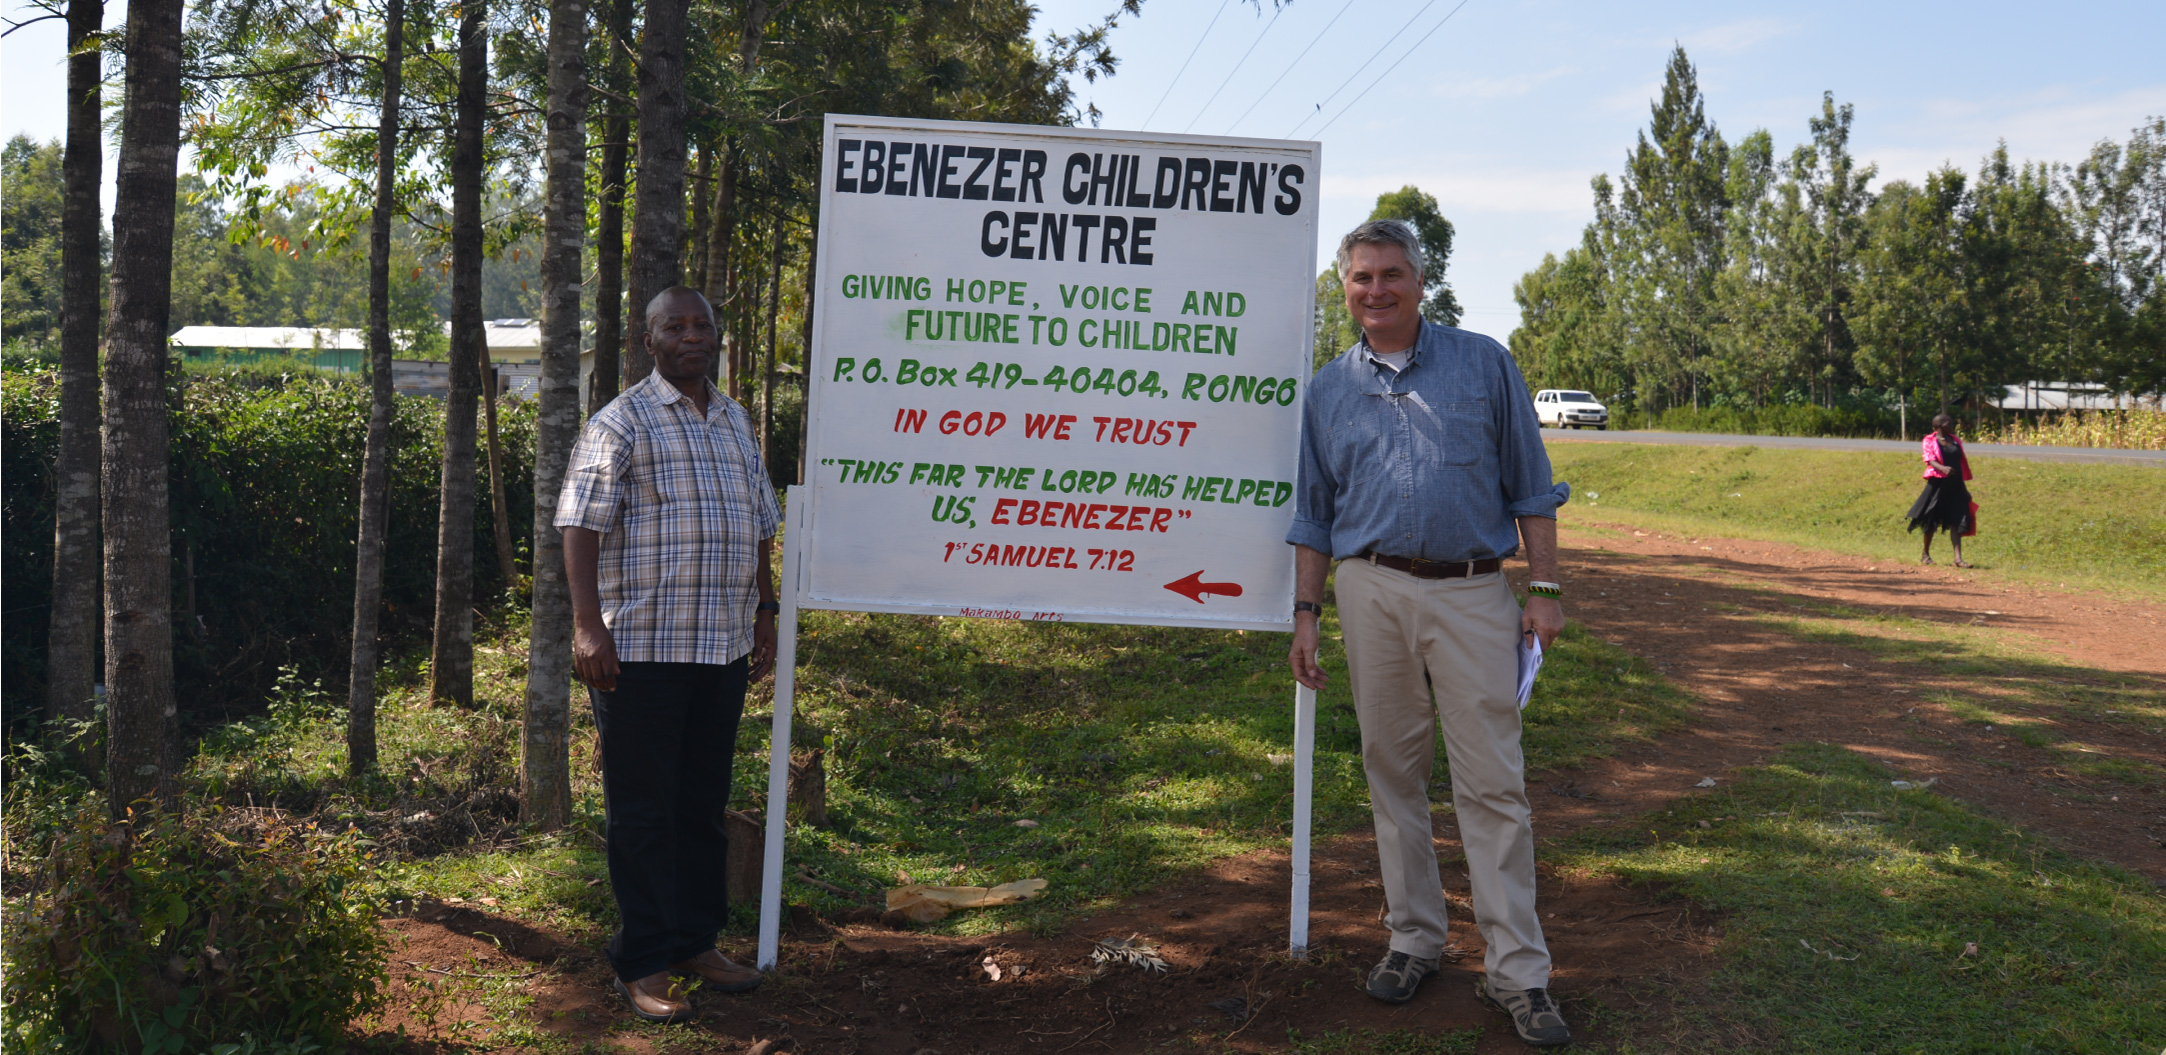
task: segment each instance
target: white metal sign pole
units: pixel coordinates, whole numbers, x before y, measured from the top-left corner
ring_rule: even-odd
[[[776,646],[767,823],[765,837],[757,967],[763,971],[772,971],[778,962],[788,784],[793,710],[799,559],[803,528],[807,517],[801,485],[787,488]]]
[[[1297,684],[1295,698],[1294,765],[1294,797],[1290,942],[1290,954],[1297,959],[1305,958],[1308,946],[1314,742],[1315,738],[1316,690]]]

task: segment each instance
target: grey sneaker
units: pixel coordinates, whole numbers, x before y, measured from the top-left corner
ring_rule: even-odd
[[[1571,1040],[1567,1025],[1545,989],[1510,990],[1490,987],[1486,978],[1476,982],[1477,996],[1487,1005],[1505,1012],[1511,1017],[1518,1036],[1530,1046],[1547,1047],[1568,1044]]]
[[[1374,968],[1368,978],[1367,991],[1373,997],[1393,1004],[1404,1003],[1412,997],[1421,982],[1438,971],[1440,960],[1434,958],[1428,959],[1416,958],[1404,952],[1392,951]]]

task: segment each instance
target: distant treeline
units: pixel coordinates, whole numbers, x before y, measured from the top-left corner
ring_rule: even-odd
[[[1663,93],[1618,179],[1594,178],[1595,215],[1577,248],[1545,260],[1514,287],[1523,320],[1509,342],[1531,386],[1589,389],[1625,412],[1656,416],[1675,408],[1763,408],[1802,404],[1849,412],[1861,422],[1904,404],[1915,413],[1966,407],[1975,413],[2006,386],[2032,380],[2090,382],[2128,393],[2158,393],[2166,378],[2166,120],[2151,118],[2122,144],[2104,140],[2080,163],[2011,162],[2004,146],[1985,158],[1974,175],[1947,165],[1917,183],[1897,180],[1872,189],[1876,169],[1850,154],[1852,108],[1828,95],[1810,123],[1811,140],[1779,159],[1765,129],[1730,145],[1707,116],[1692,65],[1680,47],[1670,61]]]
[[[326,208],[324,187],[308,181],[289,183],[251,215],[244,206],[225,200],[200,175],[182,174],[177,197],[170,325],[287,326],[360,329],[367,322],[366,236],[339,229]],[[13,355],[51,355],[57,341],[61,315],[60,254],[61,145],[15,136],[0,152],[0,230],[5,256],[0,276],[0,329]],[[396,228],[390,271],[391,319],[400,356],[443,358],[447,344],[442,328],[449,314],[448,248],[436,233],[410,223]],[[540,314],[535,234],[527,234],[497,249],[483,267],[483,311],[485,318],[534,317]],[[507,209],[531,211],[531,203],[511,202]]]

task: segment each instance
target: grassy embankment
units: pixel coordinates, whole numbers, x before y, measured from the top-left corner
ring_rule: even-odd
[[[1622,520],[1652,530],[1767,540],[1856,554],[1878,560],[1917,560],[1920,537],[1906,533],[1905,515],[1921,486],[1917,458],[1905,454],[1566,442],[1548,445],[1556,477],[1573,483],[1574,496],[1560,516],[1566,527]],[[1980,506],[1980,535],[1966,542],[1966,555],[1982,572],[2043,585],[2095,589],[2154,598],[2166,595],[2166,471],[2139,466],[2046,463],[1983,457],[1974,460],[1973,498]],[[1939,539],[1935,559],[1950,561],[1953,552]]]

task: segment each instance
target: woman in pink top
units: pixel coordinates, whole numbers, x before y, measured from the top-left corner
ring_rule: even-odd
[[[1972,475],[1962,443],[1956,433],[1956,423],[1950,415],[1943,413],[1932,419],[1934,430],[1922,440],[1925,488],[1909,511],[1910,530],[1924,529],[1922,564],[1935,564],[1930,551],[1936,530],[1945,529],[1955,550],[1957,567],[1972,567],[1963,559],[1962,538],[1971,526],[1971,499],[1965,483]]]

